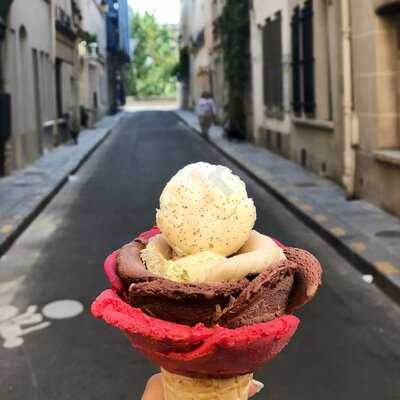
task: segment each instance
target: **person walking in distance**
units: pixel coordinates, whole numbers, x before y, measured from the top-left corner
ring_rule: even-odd
[[[201,96],[198,102],[196,112],[199,119],[199,124],[201,128],[201,132],[204,137],[209,141],[209,130],[212,123],[215,118],[216,114],[216,107],[213,99],[210,93],[206,91],[204,91]]]

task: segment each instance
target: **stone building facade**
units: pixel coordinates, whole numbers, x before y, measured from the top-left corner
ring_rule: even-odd
[[[51,79],[52,73],[51,50],[51,28],[50,21],[51,15],[49,3],[42,0],[32,0],[30,7],[36,12],[27,12],[26,1],[22,0],[15,0],[11,5],[9,14],[6,23],[6,29],[4,42],[2,48],[3,55],[2,60],[2,66],[5,92],[9,94],[11,99],[11,134],[7,149],[7,170],[20,168],[31,162],[41,154],[45,147],[44,131],[46,124],[53,119],[54,111],[54,93]]]
[[[224,77],[223,57],[220,45],[220,39],[218,31],[218,23],[224,4],[224,0],[183,0],[181,6],[181,57],[186,59],[185,64],[187,71],[186,79],[183,79],[182,85],[181,104],[190,108],[194,108],[202,92],[207,91],[211,92],[217,105],[219,121],[222,121],[224,116],[224,106],[226,102],[226,91]]]
[[[330,177],[338,181],[342,181],[343,169],[342,155],[344,150],[342,137],[343,120],[341,41],[340,3],[327,0],[301,1],[297,0],[271,1],[254,0],[251,15],[251,39],[253,78],[254,129],[253,133],[255,141],[317,172]],[[332,153],[340,155],[332,158]]]
[[[87,123],[90,127],[96,121],[107,113],[109,108],[108,91],[107,49],[106,14],[100,0],[81,0],[82,25],[82,29],[85,33],[85,40],[80,41],[79,48],[80,88],[80,99],[79,104],[81,108],[81,115],[86,110],[88,114],[88,119]]]
[[[92,122],[105,114],[108,109],[106,50],[106,26],[105,17],[107,10],[104,0],[56,0],[52,1],[32,0],[28,3],[24,0],[9,1],[10,5],[7,16],[2,23],[4,34],[0,40],[2,83],[0,90],[10,96],[11,134],[6,146],[6,172],[21,168],[32,162],[47,150],[71,138],[70,130],[80,131],[81,126],[81,106],[91,110]],[[86,46],[89,37],[94,38],[92,47]]]
[[[52,141],[55,146],[69,139],[69,128],[79,131],[79,83],[80,79],[79,58],[79,42],[83,39],[81,35],[82,27],[82,16],[79,0],[55,0],[54,21],[56,29],[55,36],[55,53],[54,68],[55,78],[54,76],[56,99],[56,118],[53,119],[53,129],[55,123],[57,128],[52,130]],[[52,143],[48,143],[49,148]]]
[[[358,115],[359,127],[359,138],[356,154],[355,190],[357,195],[369,199],[385,209],[393,212],[400,216],[400,91],[400,52],[399,48],[400,32],[399,18],[400,14],[400,1],[368,0],[351,0],[352,26],[353,82],[354,90],[354,107]]]
[[[395,214],[400,215],[400,196],[399,69],[399,31],[398,19],[400,8],[400,1],[366,0],[275,0],[268,1],[254,0],[251,12],[251,35],[254,119],[253,137],[256,142],[324,176],[331,178],[344,186],[349,199],[364,198]]]
[[[223,52],[221,46],[221,39],[219,30],[219,26],[225,0],[216,0],[211,2],[212,39],[211,64],[210,70],[211,74],[211,86],[213,95],[217,106],[218,114],[218,121],[223,122],[225,115],[225,105],[227,102],[227,98],[228,94],[226,89],[224,75],[224,65]]]
[[[251,0],[250,4],[252,89],[251,93],[252,119],[250,140],[284,156],[317,173],[332,179],[345,187],[348,199],[364,198],[392,213],[400,215],[400,54],[398,45],[400,38],[400,0]],[[224,0],[183,0],[182,5],[181,48],[186,52],[189,73],[183,85],[183,105],[193,107],[202,90],[211,90],[221,111],[226,101],[223,62],[216,25],[224,4]]]

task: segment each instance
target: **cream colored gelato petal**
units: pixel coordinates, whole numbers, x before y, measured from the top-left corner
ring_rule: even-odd
[[[145,264],[148,270],[149,270],[155,274],[161,276],[165,276],[168,261],[172,258],[172,250],[168,243],[161,234],[159,234],[149,239],[148,243],[145,248],[141,252],[141,259]]]
[[[233,282],[241,279],[250,274],[254,274],[261,273],[269,267],[286,259],[282,249],[269,237],[262,235],[255,231],[251,231],[249,239],[246,243],[240,250],[238,254],[229,258],[207,251],[192,255],[176,259],[172,259],[172,251],[164,237],[161,234],[151,238],[146,248],[142,251],[141,256],[148,269],[152,272],[158,275],[178,282],[193,283],[204,283]]]
[[[263,272],[273,265],[286,260],[283,249],[278,246],[272,239],[253,230],[250,234],[249,238],[243,247],[239,250],[238,254],[223,260],[211,270],[207,278],[207,282],[233,282],[241,279],[250,274],[258,274]]]
[[[147,268],[149,270],[155,274],[178,282],[195,283],[206,282],[211,270],[222,261],[226,258],[211,252],[202,252],[194,255],[173,259],[173,253],[171,248],[168,244],[163,235],[159,234],[150,239],[145,249],[141,253],[141,257]]]
[[[193,255],[187,256],[174,260],[169,261],[165,270],[165,277],[177,282],[190,283],[200,283],[209,282],[209,277],[212,273],[213,269],[217,268],[220,263],[225,259],[225,257],[206,251]]]
[[[204,163],[195,163],[187,166],[177,173],[167,184],[160,198],[160,208],[157,212],[157,224],[170,245],[179,256],[193,255],[201,252],[208,251],[224,256],[232,255],[240,249],[247,240],[256,218],[256,211],[253,201],[248,198],[244,182],[227,168]]]

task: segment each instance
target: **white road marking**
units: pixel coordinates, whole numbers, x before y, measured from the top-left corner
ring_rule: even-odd
[[[23,336],[38,331],[42,330],[50,326],[52,322],[44,321],[44,316],[50,319],[58,320],[72,318],[81,314],[84,308],[80,302],[73,300],[60,300],[49,303],[43,308],[42,313],[38,310],[38,306],[34,305],[29,306],[24,313],[20,313],[17,307],[10,305],[0,306],[0,339],[3,338],[3,347],[9,349],[15,348],[21,346],[24,342]]]
[[[76,175],[69,175],[68,180],[69,182],[74,183],[78,181],[79,181],[79,177]]]
[[[16,307],[9,305],[5,305],[7,306],[1,306],[0,309],[0,322],[8,320],[14,317],[18,314],[18,310]]]
[[[363,275],[362,278],[366,283],[371,284],[373,283],[374,279],[373,275],[365,274],[367,275]]]
[[[84,307],[80,302],[72,300],[60,300],[62,301],[57,301],[50,303],[43,308],[42,312],[45,317],[52,319],[63,319],[72,318],[78,316],[83,311]]]

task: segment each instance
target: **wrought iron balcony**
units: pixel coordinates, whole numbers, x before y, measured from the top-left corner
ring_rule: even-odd
[[[386,15],[395,14],[400,12],[400,0],[375,0],[375,10],[378,15]]]
[[[3,39],[5,35],[6,29],[6,19],[10,9],[13,0],[0,0],[0,39]]]
[[[7,16],[9,12],[11,5],[13,1],[14,0],[1,0],[0,3],[0,18],[1,18],[5,19]]]
[[[66,13],[61,7],[57,7],[56,10],[56,27],[57,31],[58,31],[73,41],[76,37],[77,33],[73,28],[72,20],[71,16]]]

